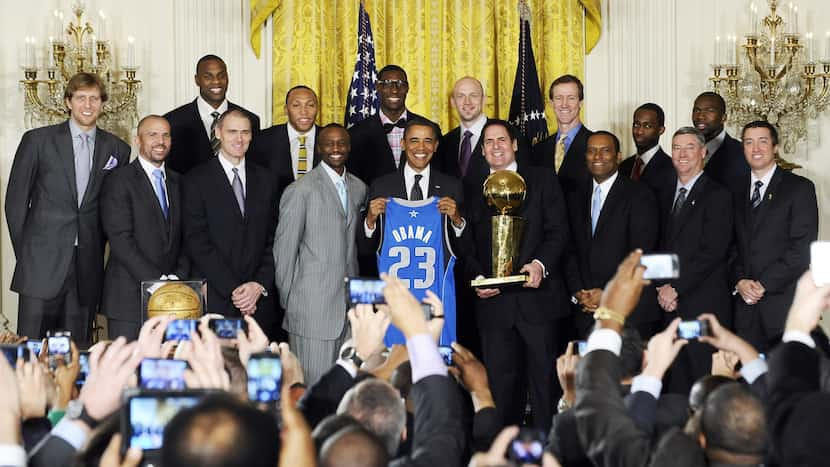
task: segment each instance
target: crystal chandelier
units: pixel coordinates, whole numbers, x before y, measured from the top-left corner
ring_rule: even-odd
[[[44,68],[47,79],[38,79],[37,42],[34,37],[26,37],[21,67],[24,73],[24,79],[20,81],[25,94],[24,111],[24,121],[26,128],[58,123],[66,119],[68,115],[63,95],[67,83],[72,76],[80,71],[97,74],[106,87],[109,97],[98,120],[99,126],[120,136],[126,140],[137,120],[137,94],[141,81],[135,79],[137,70],[134,39],[130,36],[127,42],[126,57],[122,66],[123,78],[117,68],[112,47],[105,37],[106,18],[103,11],[99,12],[97,31],[83,19],[85,7],[84,2],[78,1],[71,6],[76,20],[64,26],[63,14],[55,9],[52,20],[53,28],[45,51]]]
[[[753,3],[750,7],[752,32],[745,35],[745,43],[741,44],[742,52],[738,53],[736,36],[727,36],[725,57],[721,57],[720,37],[716,37],[713,65],[713,76],[709,78],[713,86],[713,90],[724,98],[731,123],[740,128],[753,120],[765,120],[777,126],[781,145],[785,153],[792,154],[798,142],[806,139],[808,119],[814,119],[827,108],[830,79],[830,32],[827,36],[824,57],[819,61],[813,33],[807,32],[803,42],[798,30],[798,7],[790,3],[787,21],[777,14],[778,0],[768,0],[770,13],[759,22],[757,8]],[[801,167],[782,159],[779,154],[779,165],[788,170]]]

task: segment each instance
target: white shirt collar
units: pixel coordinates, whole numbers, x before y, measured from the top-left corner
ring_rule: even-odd
[[[642,160],[643,166],[647,165],[648,163],[653,157],[660,149],[660,145],[658,144],[653,147],[647,150],[646,152],[639,156]]]
[[[397,120],[393,121],[385,115],[385,114],[381,109],[379,112],[379,116],[381,123],[382,124],[393,123],[397,123],[397,121],[401,119],[408,121],[408,113],[406,109],[405,109],[401,115],[398,120]]]
[[[165,164],[163,161],[160,167],[155,166],[146,160],[139,154],[138,158],[140,165],[152,183],[154,181],[153,172],[157,169],[161,169],[163,174],[163,178],[166,180],[167,177],[165,169]]]
[[[313,141],[314,138],[315,128],[313,125],[311,129],[304,133],[301,133],[297,130],[288,122],[286,124],[289,140],[291,141],[295,140],[299,136],[306,136],[306,144],[308,148],[309,141]]]
[[[218,108],[214,109],[211,105],[207,103],[200,94],[196,99],[198,111],[208,137],[210,137],[210,128],[213,122],[212,112],[217,112],[221,115],[228,110],[228,101],[226,98]]]
[[[346,179],[347,170],[344,167],[344,171],[342,175],[340,175],[324,161],[321,161],[319,165],[329,177],[334,185],[337,186],[338,182],[342,182],[347,188]]]
[[[755,182],[760,180],[763,184],[759,189],[762,199],[770,183],[772,177],[777,169],[777,164],[774,164],[770,170],[760,178],[757,178],[754,173],[751,172],[750,197],[754,191]]]
[[[707,153],[705,158],[705,162],[708,162],[712,155],[718,150],[725,140],[726,134],[726,130],[725,128],[714,138],[706,143]]]
[[[219,161],[230,183],[232,183],[234,175],[233,168],[237,168],[239,176],[244,187],[246,187],[246,181],[245,158],[243,158],[238,166],[233,166],[231,162],[223,156],[221,149],[219,150],[218,157]]]
[[[598,185],[600,186],[603,194],[607,194],[610,190],[610,189],[617,177],[619,172],[615,171],[610,177],[601,183],[597,183],[595,179],[592,178],[592,186],[594,191]]]
[[[692,190],[696,182],[700,177],[703,173],[702,169],[698,174],[693,177],[687,184],[683,185],[678,177],[676,187],[676,193],[682,187],[686,188],[687,192],[687,196]]]
[[[512,171],[517,172],[518,166],[517,162],[515,161],[514,161],[506,167],[505,170],[509,170]],[[491,166],[490,171],[491,174],[495,172],[495,171]]]
[[[462,122],[460,126],[459,145],[460,149],[460,144],[463,139],[465,131],[470,131],[472,134],[470,140],[471,145],[471,149],[474,150],[481,136],[482,131],[484,127],[487,122],[487,116],[482,113],[472,124],[470,127],[465,127]]]
[[[428,190],[423,189],[429,187],[430,169],[429,164],[422,172],[417,172],[406,162],[403,171],[405,182],[405,186],[407,199],[415,182],[415,175],[422,175],[422,179],[420,180],[420,184],[424,198],[427,197]]]

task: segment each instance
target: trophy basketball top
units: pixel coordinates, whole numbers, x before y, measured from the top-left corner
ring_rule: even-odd
[[[508,215],[520,207],[526,196],[526,184],[523,178],[516,172],[509,170],[499,170],[488,176],[483,185],[483,193],[488,205],[495,208],[502,215]]]

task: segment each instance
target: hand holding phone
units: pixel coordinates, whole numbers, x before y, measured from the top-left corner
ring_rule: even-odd
[[[544,436],[542,432],[528,427],[522,427],[517,435],[510,443],[508,447],[507,458],[519,465],[528,464],[542,465],[542,459],[544,452]]]
[[[683,321],[679,323],[677,330],[677,338],[689,340],[692,339],[697,339],[702,336],[710,336],[709,327],[709,323],[704,320],[695,320],[691,321]]]
[[[195,331],[198,332],[198,321],[190,319],[177,319],[168,323],[166,330],[165,329],[164,341],[187,341],[191,340],[191,333]]]
[[[254,402],[269,403],[279,401],[282,382],[282,364],[279,356],[269,352],[262,352],[251,355],[247,365],[248,378],[248,390],[249,400]]]
[[[30,359],[31,351],[24,345],[2,344],[0,348],[12,369],[16,367],[17,360],[22,358],[25,362]]]
[[[675,279],[679,277],[679,259],[676,253],[665,253],[663,254],[645,254],[641,256],[640,264],[646,267],[643,275],[643,279],[652,280],[671,279]]]
[[[225,318],[219,319],[215,318],[208,321],[208,326],[216,335],[219,339],[236,339],[240,330],[247,333],[247,323],[244,319],[238,318],[227,319]]]
[[[138,368],[138,375],[139,385],[142,389],[153,390],[167,390],[172,391],[185,389],[184,373],[188,365],[186,361],[182,360],[144,358]]]
[[[386,284],[381,279],[375,278],[348,277],[345,279],[346,285],[346,297],[348,308],[351,308],[358,304],[381,304],[385,303],[385,298],[382,291]]]
[[[448,346],[439,346],[438,349],[441,356],[445,363],[448,367],[453,365],[453,354],[454,352],[452,348]]]

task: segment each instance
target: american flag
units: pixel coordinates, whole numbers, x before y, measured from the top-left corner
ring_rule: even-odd
[[[375,64],[375,56],[374,45],[370,22],[363,2],[361,0],[358,21],[358,40],[356,61],[352,78],[348,93],[345,112],[345,124],[348,128],[365,119],[376,114],[378,110],[378,98],[376,89],[377,77],[377,72]]]
[[[508,120],[533,144],[549,136],[544,109],[545,102],[541,93],[532,45],[530,30],[530,13],[529,8],[525,0],[519,0],[519,7],[521,29],[519,41],[518,60]]]

